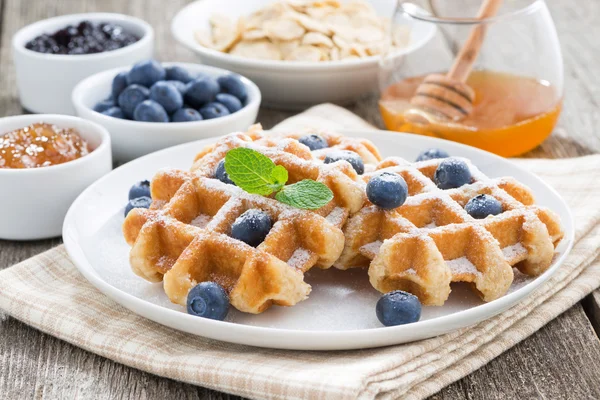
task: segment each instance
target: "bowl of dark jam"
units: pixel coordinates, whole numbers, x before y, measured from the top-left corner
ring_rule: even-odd
[[[130,65],[153,56],[154,31],[148,23],[140,19],[122,14],[102,13],[87,13],[61,16],[36,22],[21,29],[13,36],[12,45],[18,90],[21,103],[25,111],[37,113],[75,114],[71,101],[71,93],[75,85],[83,79],[98,72],[112,68]]]

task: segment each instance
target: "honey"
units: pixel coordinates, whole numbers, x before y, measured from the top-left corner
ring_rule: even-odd
[[[86,155],[91,151],[87,142],[79,136],[75,129],[65,129],[46,123],[37,123],[7,133],[0,137],[0,168],[15,168],[19,169],[44,167],[56,165],[77,159]]]
[[[410,105],[410,100],[425,76],[414,77],[399,82],[387,88],[383,93],[379,104],[383,120],[387,128],[394,131],[409,132],[446,139],[474,146],[507,157],[519,155],[533,149],[551,134],[561,111],[562,100],[557,90],[546,82],[505,73],[477,69],[470,74],[467,83],[475,92],[474,108],[472,113],[458,122],[439,119],[426,113],[427,120],[411,118],[407,112],[415,109]]]

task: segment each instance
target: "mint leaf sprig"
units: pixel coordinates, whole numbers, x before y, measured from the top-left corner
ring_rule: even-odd
[[[267,196],[275,193],[275,198],[281,202],[297,208],[314,210],[324,206],[333,199],[333,192],[323,183],[308,179],[289,185],[284,185],[288,180],[288,171],[282,166],[275,165],[273,161],[259,152],[248,148],[234,148],[227,153],[225,159],[225,169],[230,179],[239,187],[249,193]]]

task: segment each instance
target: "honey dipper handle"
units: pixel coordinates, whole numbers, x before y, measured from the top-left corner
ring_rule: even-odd
[[[471,31],[468,37],[460,51],[450,70],[447,74],[447,77],[460,82],[465,82],[469,75],[483,43],[487,27],[485,24],[482,23],[475,26]],[[484,0],[476,18],[481,19],[491,18],[496,15],[502,4],[502,0]]]

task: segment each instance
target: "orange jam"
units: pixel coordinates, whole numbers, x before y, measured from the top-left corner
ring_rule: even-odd
[[[33,168],[51,166],[71,161],[87,155],[91,151],[87,142],[79,136],[76,130],[60,128],[54,125],[43,123],[37,123],[5,134],[0,137],[0,168]]]
[[[389,130],[416,133],[456,141],[484,149],[506,157],[519,155],[533,149],[551,134],[561,110],[562,100],[555,88],[546,82],[520,76],[490,71],[480,70],[470,73],[467,83],[475,92],[474,108],[472,113],[458,122],[441,120],[434,117],[427,122],[418,122],[414,119],[406,119],[405,112],[411,108],[410,100],[425,76],[413,77],[395,84],[385,90],[379,103],[384,123]]]

